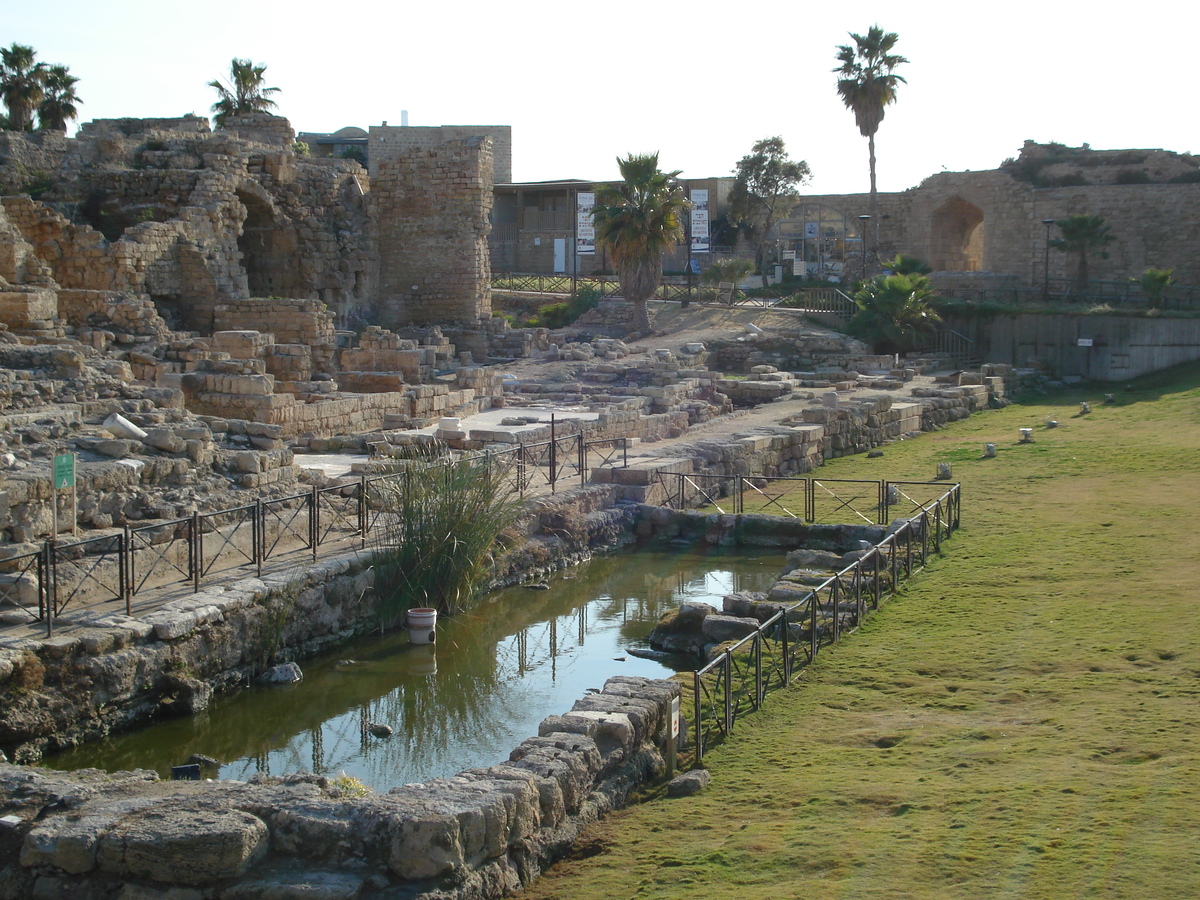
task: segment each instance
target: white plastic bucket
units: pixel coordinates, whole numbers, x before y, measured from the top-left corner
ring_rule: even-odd
[[[408,610],[406,618],[411,644],[431,644],[435,642],[435,633],[437,617],[437,609],[429,608],[413,608]]]

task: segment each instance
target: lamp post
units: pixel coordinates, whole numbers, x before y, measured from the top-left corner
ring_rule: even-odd
[[[1054,224],[1055,220],[1051,218],[1041,220],[1045,227],[1044,270],[1043,301],[1047,301],[1049,296],[1048,287],[1049,273],[1048,269],[1049,261],[1050,237],[1050,228]]]
[[[860,226],[861,251],[862,271],[861,280],[865,282],[866,276],[867,236],[868,223],[871,218],[870,215],[859,215]]]

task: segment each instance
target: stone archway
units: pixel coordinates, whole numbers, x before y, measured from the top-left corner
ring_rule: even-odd
[[[256,185],[239,187],[235,192],[247,212],[237,241],[247,279],[247,285],[251,296],[305,296],[295,293],[298,273],[296,236],[292,230],[280,227],[270,197]]]
[[[936,209],[932,216],[931,266],[937,271],[985,271],[984,234],[984,214],[980,208],[960,197],[954,197]]]

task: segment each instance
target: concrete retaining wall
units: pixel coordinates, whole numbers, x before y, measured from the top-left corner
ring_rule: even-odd
[[[1120,316],[1059,316],[1024,314],[1002,315],[981,322],[977,320],[960,321],[948,318],[949,327],[975,336],[978,357],[1021,367],[1046,367],[1059,377],[1077,377],[1104,382],[1119,382],[1200,358],[1200,320],[1176,318],[1139,318]]]

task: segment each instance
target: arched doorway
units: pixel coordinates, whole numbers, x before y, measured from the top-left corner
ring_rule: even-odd
[[[306,296],[295,292],[297,278],[295,234],[279,227],[269,198],[254,191],[239,188],[235,193],[247,212],[238,241],[238,248],[242,255],[242,265],[246,273],[249,291],[252,296]]]
[[[954,197],[934,211],[932,221],[931,264],[936,271],[985,271],[984,244],[984,214],[980,208],[960,197]]]

